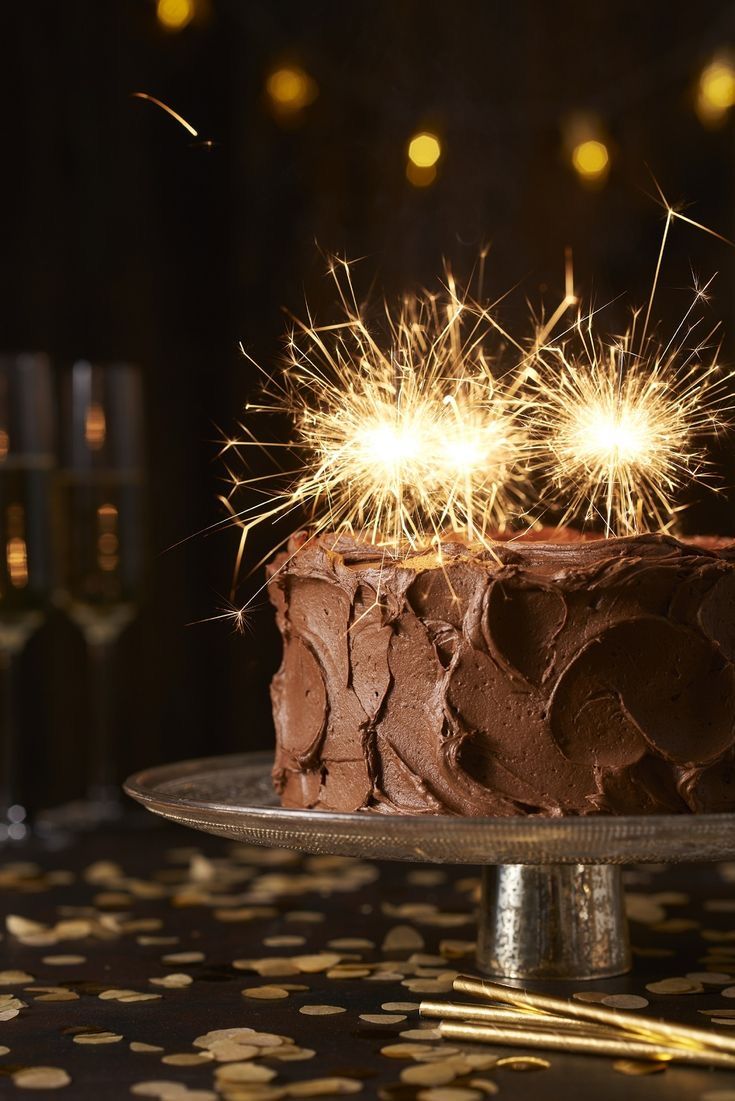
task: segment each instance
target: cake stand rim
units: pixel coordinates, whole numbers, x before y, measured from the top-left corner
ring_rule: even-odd
[[[240,804],[200,800],[162,791],[162,785],[237,769],[266,774],[273,764],[273,751],[250,752],[191,759],[148,767],[132,774],[123,785],[125,792],[151,812],[206,832],[234,833],[239,825],[245,842],[310,851],[328,852],[330,827],[344,827],[356,844],[362,839],[383,844],[391,853],[365,852],[376,858],[453,863],[484,863],[476,854],[472,860],[458,856],[437,856],[439,837],[448,844],[454,836],[461,846],[461,837],[473,834],[475,846],[482,839],[495,840],[501,852],[488,851],[485,863],[617,863],[725,860],[735,857],[735,813],[725,812],[697,815],[676,815],[521,817],[469,817],[446,815],[394,815],[288,808],[262,803]],[[578,840],[593,847],[575,856],[558,836],[559,829],[578,835]],[[423,831],[428,851],[399,852],[401,836],[407,844]],[[675,847],[691,839],[692,832],[701,836],[702,842],[686,846],[680,855]],[[704,842],[709,831],[716,836],[722,829],[732,840],[719,836],[719,844]],[[663,855],[660,847],[667,832],[670,855]],[[616,842],[626,849],[620,856],[609,852]],[[307,843],[309,834],[323,838],[318,846]],[[221,816],[222,821],[206,822],[201,815]],[[546,857],[543,847],[550,844],[553,851]],[[537,841],[540,850],[536,858],[532,851]],[[517,843],[519,849],[515,860],[511,851]],[[606,830],[608,848],[602,852]],[[570,835],[569,848],[576,838]]]

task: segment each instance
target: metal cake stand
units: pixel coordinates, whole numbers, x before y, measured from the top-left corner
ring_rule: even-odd
[[[620,866],[629,863],[713,861],[735,857],[735,814],[544,818],[466,818],[443,816],[406,816],[283,809],[278,803],[271,782],[272,754],[252,753],[181,762],[140,771],[126,782],[125,791],[152,812],[186,826],[239,841],[312,853],[418,862],[482,865],[483,889],[479,917],[477,965],[485,973],[517,979],[594,979],[625,973],[631,966]]]

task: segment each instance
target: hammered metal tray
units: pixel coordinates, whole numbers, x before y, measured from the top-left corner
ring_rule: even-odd
[[[336,854],[381,859],[456,864],[624,864],[634,862],[692,862],[735,858],[735,814],[544,818],[463,818],[444,816],[406,816],[283,809],[278,803],[271,782],[272,753],[250,753],[186,761],[147,769],[133,775],[125,784],[125,791],[152,812],[189,827],[244,842],[321,854]]]

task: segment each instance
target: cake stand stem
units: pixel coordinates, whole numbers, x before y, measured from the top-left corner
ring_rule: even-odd
[[[511,865],[484,868],[477,952],[478,968],[487,974],[523,979],[599,979],[624,973],[630,969],[631,960],[620,867],[612,865]]]

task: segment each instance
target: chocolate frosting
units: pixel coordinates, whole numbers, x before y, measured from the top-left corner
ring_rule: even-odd
[[[735,802],[735,542],[700,537],[685,543],[661,534],[593,540],[562,529],[479,547],[453,536],[440,548],[403,557],[340,535],[298,536],[269,566],[269,588],[284,641],[283,662],[271,685],[277,740],[274,781],[285,806],[346,811],[470,815],[557,815],[677,813],[733,810]]]

